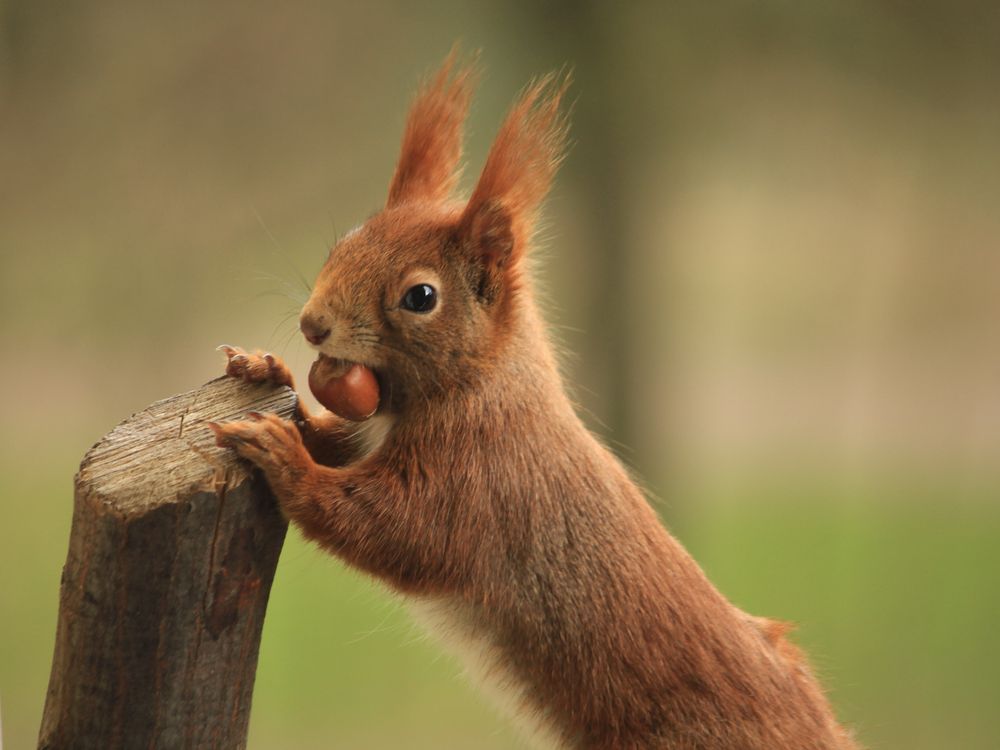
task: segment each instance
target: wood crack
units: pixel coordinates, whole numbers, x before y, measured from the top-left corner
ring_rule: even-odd
[[[180,439],[183,435],[185,423],[185,419],[197,403],[201,392],[199,391],[194,392],[192,400],[181,415],[179,429],[177,436]]]
[[[289,388],[248,384],[222,377],[194,391],[160,401],[124,421],[86,453],[77,476],[70,549],[61,581],[59,618],[51,673],[38,747],[245,747],[254,677],[266,604],[286,528],[262,476],[251,471],[232,451],[220,449],[202,422],[235,419],[251,411],[272,411],[287,419],[295,413],[296,397]]]

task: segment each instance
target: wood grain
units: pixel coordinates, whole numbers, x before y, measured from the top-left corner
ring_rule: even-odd
[[[75,500],[69,550],[62,577],[55,653],[39,739],[40,748],[244,748],[260,638],[268,596],[286,529],[265,481],[230,451],[218,448],[204,422],[238,419],[251,410],[291,416],[297,399],[291,390],[221,378],[193,391],[160,401],[124,421],[86,453],[75,481]]]

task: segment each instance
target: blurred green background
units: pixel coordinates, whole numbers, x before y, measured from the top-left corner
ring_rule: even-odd
[[[486,72],[470,123],[468,188],[508,103],[530,76],[568,64],[575,70],[574,146],[549,205],[542,277],[548,309],[582,415],[648,483],[663,517],[727,596],[749,612],[793,620],[842,717],[871,748],[995,748],[1000,734],[1000,546],[1000,11],[995,3],[877,1],[664,3],[165,3],[0,1],[0,415],[0,692],[5,748],[33,747],[48,678],[60,573],[68,538],[74,470],[86,449],[120,420],[157,399],[194,387],[221,372],[220,342],[272,348],[304,375],[311,356],[295,333],[299,273],[311,279],[335,239],[382,205],[414,83],[458,40],[481,53]],[[250,736],[251,748],[520,747],[519,740],[463,681],[459,665],[426,642],[391,595],[291,535],[281,560],[264,634]]]

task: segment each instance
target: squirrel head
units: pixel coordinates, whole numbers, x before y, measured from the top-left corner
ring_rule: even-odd
[[[411,107],[405,127],[401,152],[384,209],[339,241],[330,254],[301,313],[300,324],[307,339],[323,355],[368,365],[378,376],[385,395],[399,408],[408,400],[472,382],[502,354],[504,342],[510,340],[518,306],[530,303],[525,285],[525,257],[539,208],[563,155],[567,125],[559,109],[569,78],[549,75],[529,85],[509,111],[488,154],[484,168],[469,199],[460,201],[452,195],[460,170],[463,128],[470,102],[475,70],[457,65],[454,51],[438,72],[421,87]]]

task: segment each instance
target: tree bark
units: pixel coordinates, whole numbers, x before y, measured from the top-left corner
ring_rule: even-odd
[[[269,592],[287,527],[263,478],[229,451],[218,448],[204,422],[237,419],[254,409],[291,417],[297,398],[291,390],[221,378],[196,390],[155,403],[121,423],[86,454],[75,482],[75,503],[67,563],[63,570],[55,651],[39,741],[40,748],[240,748],[245,746],[260,636]]]

